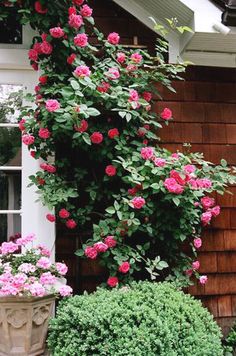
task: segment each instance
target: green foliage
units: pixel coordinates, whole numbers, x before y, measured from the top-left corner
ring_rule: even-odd
[[[53,356],[93,356],[97,355],[112,356],[120,356],[124,355],[131,356],[187,356],[191,355],[198,356],[223,356],[223,352],[220,339],[221,335],[219,328],[208,311],[202,307],[200,302],[178,290],[171,283],[157,283],[142,282],[111,291],[99,290],[91,295],[76,296],[62,302],[57,310],[56,318],[51,320],[49,329],[48,346]]]

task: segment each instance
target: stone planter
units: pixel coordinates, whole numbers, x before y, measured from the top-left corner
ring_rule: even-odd
[[[50,296],[40,297],[0,297],[0,356],[28,356],[45,355],[45,344],[47,333],[49,318],[53,312],[55,297],[51,295]]]

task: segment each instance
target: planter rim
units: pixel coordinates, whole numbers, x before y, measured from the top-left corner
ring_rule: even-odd
[[[26,303],[30,303],[38,301],[47,300],[55,300],[56,298],[53,294],[49,294],[47,295],[42,297],[26,296],[12,296],[0,297],[0,303],[2,302],[6,303],[10,302],[15,303],[19,303],[23,302]]]

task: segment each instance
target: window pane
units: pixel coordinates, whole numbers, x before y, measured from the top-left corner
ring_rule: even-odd
[[[18,21],[16,21],[16,10],[14,9],[7,9],[10,11],[10,15],[5,19],[1,21],[0,22],[0,43],[17,44],[22,44],[22,27]]]
[[[0,210],[20,210],[21,208],[21,175],[19,171],[0,171]]]
[[[0,123],[17,123],[18,121],[19,111],[22,105],[23,90],[23,86],[22,85],[10,84],[0,84]]]
[[[21,233],[21,216],[18,214],[0,214],[0,243],[1,243],[5,241],[13,240],[15,235],[17,234],[17,235]]]
[[[18,127],[0,127],[0,166],[6,165],[11,166],[21,166],[21,153],[20,149],[21,145],[21,133]],[[0,84],[0,123],[17,123],[19,114],[19,110],[22,104],[22,99],[23,87],[20,85],[4,84]]]

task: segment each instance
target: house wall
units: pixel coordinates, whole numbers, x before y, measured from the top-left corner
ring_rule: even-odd
[[[206,159],[215,163],[219,162],[221,158],[225,158],[231,165],[236,165],[236,82],[236,70],[201,67],[189,67],[186,74],[186,81],[173,83],[177,91],[176,95],[160,88],[164,101],[155,103],[155,109],[158,113],[165,107],[172,108],[175,121],[161,131],[162,143],[165,147],[173,151],[182,150],[182,142],[191,143],[193,151],[203,152]],[[202,299],[204,303],[214,315],[225,330],[236,317],[236,199],[236,195],[227,195],[223,197],[217,197],[217,201],[222,207],[222,214],[215,219],[212,228],[207,230],[203,235],[204,243],[200,252],[201,272],[208,275],[210,281],[204,286],[196,285],[190,288],[191,293]],[[78,293],[84,290],[92,291],[106,276],[102,268],[97,266],[96,262],[85,260],[78,260],[73,252],[81,245],[79,236],[57,224],[57,240],[56,251],[58,260],[64,260],[69,266],[69,282]],[[134,36],[138,36],[138,43],[153,48],[155,40],[155,35],[130,15],[110,1],[91,1],[91,5],[94,9],[95,19],[98,26],[106,34],[113,31],[121,33],[121,43],[133,44]],[[232,191],[236,192],[236,188],[232,187]]]
[[[236,69],[213,68],[207,67],[189,67],[185,77],[187,81],[174,83],[177,94],[168,92],[162,88],[163,102],[156,102],[155,110],[159,112],[165,107],[170,107],[173,111],[174,122],[160,131],[163,145],[172,151],[183,150],[182,143],[191,143],[191,150],[205,153],[205,159],[218,164],[222,158],[226,159],[229,165],[236,165],[236,97],[235,93],[236,85]],[[201,264],[200,273],[208,275],[208,282],[204,285],[196,284],[188,290],[193,294],[200,298],[214,315],[225,332],[236,318],[236,198],[236,186],[229,189],[234,195],[217,196],[216,200],[222,209],[220,216],[213,220],[212,226],[203,233],[203,245],[199,254],[199,259]]]

